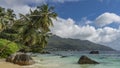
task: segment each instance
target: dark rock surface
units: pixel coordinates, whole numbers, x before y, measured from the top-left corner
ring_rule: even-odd
[[[50,52],[46,51],[42,51],[41,54],[52,54]]]
[[[78,62],[80,64],[99,64],[99,63],[91,59],[86,56],[82,55],[84,56],[81,56]]]
[[[92,51],[88,54],[99,54],[99,51]]]
[[[28,55],[24,53],[19,53],[19,54],[8,56],[10,57],[6,58],[6,61],[9,62],[20,65],[31,65],[35,63],[31,57],[31,56]]]

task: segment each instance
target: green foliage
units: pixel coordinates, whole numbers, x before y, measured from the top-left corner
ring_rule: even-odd
[[[3,58],[8,56],[14,53],[19,50],[19,48],[17,44],[13,42],[3,39],[0,39],[0,57],[2,57]]]
[[[11,27],[14,22],[15,18],[16,15],[12,12],[15,12],[11,9],[7,9],[0,7],[0,31],[4,31],[3,30]]]
[[[16,40],[17,36],[17,32],[12,29],[7,29],[3,30],[0,34],[0,38],[5,39],[12,41]]]
[[[43,49],[47,44],[47,39],[49,38],[50,32],[50,27],[53,26],[52,20],[53,19],[51,18],[56,19],[57,15],[54,11],[54,8],[50,6],[47,5],[49,4],[44,4],[40,6],[39,6],[34,10],[30,10],[30,13],[25,15],[21,14],[20,13],[20,17],[19,19],[15,19],[15,15],[16,16],[13,11],[14,10],[8,9],[7,9],[0,7],[0,38],[6,39],[12,41],[19,43],[26,46],[27,47],[21,47],[24,49],[29,50],[29,47],[32,48],[30,47],[35,46],[39,49],[33,49],[33,51],[37,51]],[[6,48],[10,49],[10,47],[8,46],[5,46],[5,47]],[[4,48],[4,47],[4,46],[1,46],[1,49]],[[3,50],[0,50],[0,51],[4,51]],[[6,45],[8,43],[4,44]],[[12,43],[8,44],[9,45],[11,44]],[[5,52],[5,48],[4,50]]]
[[[14,27],[17,31],[18,29],[19,34],[19,38],[23,45],[30,46],[28,47],[39,45],[40,48],[37,50],[41,50],[41,48],[45,48],[45,47],[47,44],[47,40],[49,36],[50,32],[50,26],[54,25],[53,24],[51,18],[56,18],[57,14],[52,10],[54,10],[53,7],[49,7],[47,4],[43,4],[45,5],[39,6],[34,10],[32,10],[34,11],[30,10],[30,13],[25,15],[21,14],[20,15],[20,19],[16,21],[15,25],[14,23]]]

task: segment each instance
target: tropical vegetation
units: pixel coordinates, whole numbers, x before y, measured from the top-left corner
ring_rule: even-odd
[[[3,58],[4,58],[14,53],[19,50],[19,45],[15,43],[5,39],[0,39],[0,57]]]
[[[47,41],[50,35],[51,35],[50,31],[50,27],[53,26],[52,19],[52,18],[56,19],[57,15],[54,11],[54,7],[49,7],[49,5],[48,4],[44,4],[40,6],[37,6],[36,10],[31,10],[31,8],[29,13],[25,15],[21,14],[19,15],[19,19],[16,19],[16,15],[15,15],[13,10],[11,9],[7,9],[7,10],[4,8],[0,7],[0,32],[1,30],[0,34],[0,38],[6,39],[16,43],[17,44],[21,45],[21,47],[20,47],[24,52],[25,50],[25,49],[29,48],[28,51],[30,50],[31,51],[37,51],[35,52],[39,51],[39,52],[43,50],[47,44]],[[0,44],[5,47],[12,43],[8,43],[4,44]],[[3,50],[5,51],[3,47],[2,49],[0,46],[0,51]]]

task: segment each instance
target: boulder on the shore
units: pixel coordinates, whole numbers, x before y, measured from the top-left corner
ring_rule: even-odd
[[[91,59],[86,56],[82,55],[84,56],[81,56],[78,62],[80,64],[99,64],[99,63]]]
[[[31,65],[35,63],[31,57],[31,56],[28,55],[24,53],[20,53],[12,56],[10,56],[5,60],[8,62],[9,62],[20,65]]]
[[[99,51],[92,51],[88,54],[99,54]]]
[[[13,54],[11,55],[6,58],[6,62],[13,62],[14,58],[16,54]]]

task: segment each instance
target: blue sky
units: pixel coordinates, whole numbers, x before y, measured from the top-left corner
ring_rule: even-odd
[[[120,0],[113,0],[115,1],[111,0],[79,0],[77,1],[67,2],[61,3],[48,1],[49,4],[55,6],[56,9],[54,10],[58,13],[59,17],[61,17],[67,19],[67,18],[71,18],[75,20],[76,22],[76,24],[80,22],[82,20],[80,19],[87,18],[89,20],[95,20],[96,18],[97,17],[103,13],[107,12],[112,13],[116,13],[114,14],[120,15],[120,8],[117,7],[120,6]],[[112,24],[109,24],[110,27],[117,28],[119,27],[118,24],[110,23]],[[80,23],[83,24],[85,23]],[[93,25],[95,24],[90,24]]]
[[[94,20],[96,17],[105,12],[110,12],[115,13],[119,15],[120,13],[120,8],[117,7],[120,6],[120,0],[113,0],[115,1],[111,0],[102,0],[104,1],[96,0],[81,0],[83,1],[72,2],[58,3],[54,3],[55,9],[56,7],[56,12],[58,13],[60,17],[65,18],[70,18],[68,17],[72,18],[77,21],[80,21],[81,18],[86,17],[91,20]]]
[[[10,8],[14,10],[17,15],[18,18],[19,14],[20,13],[25,14],[29,12],[30,9],[34,10],[37,5],[41,5],[42,4],[47,3],[51,6],[54,6],[55,8],[55,10],[58,14],[57,20],[52,19],[54,26],[55,27],[51,28],[51,32],[54,34],[64,38],[71,38],[76,39],[87,40],[91,41],[95,43],[103,44],[107,46],[111,47],[115,49],[120,50],[120,14],[120,7],[119,9],[120,4],[120,0],[0,0],[0,6],[4,7],[5,8]]]

